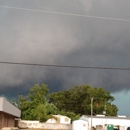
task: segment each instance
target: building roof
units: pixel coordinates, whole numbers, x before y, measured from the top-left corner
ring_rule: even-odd
[[[0,111],[7,113],[16,117],[20,117],[21,115],[21,110],[20,110],[17,108],[12,104],[8,101],[7,100],[6,98],[2,97],[0,97]]]
[[[98,115],[96,116],[92,116],[92,118],[96,118],[105,119],[123,119],[130,120],[130,117],[122,116],[108,116],[102,115]],[[79,119],[87,121],[89,121],[87,120],[91,118],[91,115],[82,115]]]

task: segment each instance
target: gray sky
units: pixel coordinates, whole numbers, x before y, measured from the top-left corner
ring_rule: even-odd
[[[67,65],[84,66],[117,67],[130,68],[130,42],[130,1],[128,0],[125,1],[119,0],[69,0],[0,0],[0,61],[18,62],[22,62],[42,64],[50,64]],[[130,107],[129,101],[130,89],[130,71],[112,70],[104,70],[82,69],[62,68],[46,67],[14,65],[0,64],[0,69],[1,73],[0,78],[0,91],[1,95],[12,98],[20,94],[26,94],[31,86],[37,83],[43,83],[47,84],[51,92],[70,88],[76,85],[89,84],[93,87],[102,87],[112,93],[115,97],[114,105],[115,103],[119,109],[118,114],[130,116],[130,112],[126,109]],[[78,15],[95,16],[109,18],[115,18],[113,19],[90,18]],[[121,106],[127,106],[124,110]],[[68,14],[79,14],[74,16]],[[69,15],[59,14],[61,13],[65,13]],[[43,12],[43,11],[48,11],[51,13]],[[124,21],[118,19],[125,19]],[[16,7],[14,8],[8,8],[10,7]],[[25,9],[31,9],[30,11]],[[59,12],[57,14],[53,12]]]

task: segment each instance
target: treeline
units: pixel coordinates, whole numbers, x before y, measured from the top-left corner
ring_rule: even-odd
[[[114,101],[114,97],[109,94],[111,93],[107,91],[101,87],[97,88],[94,88],[89,85],[75,86],[67,90],[56,92],[54,92],[49,94],[49,90],[46,84],[36,84],[30,89],[28,94],[26,96],[20,95],[19,94],[17,98],[12,101],[12,104],[19,108],[21,111],[21,117],[22,119],[31,120],[38,120],[43,122],[52,117],[56,114],[60,114],[65,115],[69,117],[73,120],[79,119],[78,118],[82,115],[90,115],[91,113],[91,105],[93,102],[93,115],[99,114],[103,114],[103,111],[106,111],[106,115],[109,116],[116,116],[117,114],[118,109],[116,105],[112,104],[112,101]],[[92,99],[93,97],[93,101],[92,103]]]

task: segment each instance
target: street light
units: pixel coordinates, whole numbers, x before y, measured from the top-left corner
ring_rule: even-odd
[[[106,115],[106,105],[105,103],[104,108],[103,114]]]
[[[93,109],[93,97],[91,97],[91,129],[92,127],[92,121]]]

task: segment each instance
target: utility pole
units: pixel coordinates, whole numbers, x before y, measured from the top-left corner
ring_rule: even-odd
[[[90,130],[91,130],[92,126],[92,122],[93,110],[93,97],[91,97],[91,126]]]

